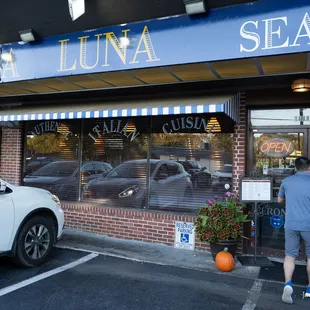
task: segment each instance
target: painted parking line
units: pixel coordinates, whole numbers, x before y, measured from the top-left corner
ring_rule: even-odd
[[[23,281],[4,288],[0,290],[0,297],[27,286],[42,280],[60,273],[73,268],[77,266],[87,262],[97,257],[99,254],[95,253],[91,253],[91,254],[85,256],[77,260],[63,266],[56,268],[33,277]]]
[[[249,293],[249,296],[244,305],[242,309],[243,310],[254,310],[256,306],[258,299],[259,299],[263,283],[263,281],[261,280],[255,280],[251,289]]]

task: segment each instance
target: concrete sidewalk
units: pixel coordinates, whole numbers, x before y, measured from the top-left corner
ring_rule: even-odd
[[[174,266],[188,269],[192,269],[223,274],[216,267],[211,255],[211,253],[203,251],[190,251],[173,248],[165,245],[148,243],[136,241],[115,239],[105,236],[88,233],[69,230],[65,230],[62,239],[58,242],[57,246],[63,248],[68,248],[100,253],[105,255],[151,263],[170,266]],[[250,279],[256,279],[260,270],[260,267],[243,267],[236,259],[236,267],[234,271],[224,274]]]

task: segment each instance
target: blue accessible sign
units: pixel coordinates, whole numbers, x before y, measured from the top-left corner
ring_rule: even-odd
[[[178,248],[190,250],[194,250],[195,246],[195,228],[194,223],[188,222],[176,222],[175,225],[175,242],[174,244],[175,248]]]
[[[277,228],[278,228],[278,229],[282,227],[284,223],[284,221],[282,217],[277,215],[275,215],[270,218],[270,223],[272,227]]]

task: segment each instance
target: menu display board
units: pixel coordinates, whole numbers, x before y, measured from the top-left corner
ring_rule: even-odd
[[[241,181],[240,194],[240,198],[242,202],[272,202],[273,198],[273,196],[272,189],[273,191],[272,182],[272,178],[264,178],[260,179],[256,178],[243,178]]]

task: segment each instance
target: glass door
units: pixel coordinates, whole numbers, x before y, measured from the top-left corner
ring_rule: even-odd
[[[298,129],[266,130],[261,130],[257,129],[252,132],[252,137],[250,145],[252,151],[249,152],[252,164],[252,168],[251,175],[256,177],[269,176],[273,176],[273,194],[274,202],[270,204],[264,204],[259,207],[257,229],[258,245],[258,253],[273,256],[282,256],[284,253],[284,235],[285,207],[277,203],[277,198],[280,186],[283,179],[295,173],[294,165],[296,157],[303,156],[308,156],[308,139],[307,130]],[[252,240],[251,245],[254,245],[253,227],[254,223],[252,221]]]

